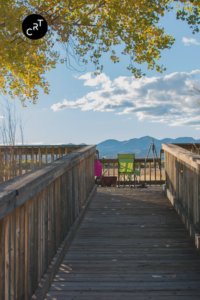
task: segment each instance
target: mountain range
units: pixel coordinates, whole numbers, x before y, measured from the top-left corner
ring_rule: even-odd
[[[136,158],[142,158],[146,157],[153,137],[147,136],[146,136],[139,138],[135,138],[125,141],[119,141],[112,139],[106,140],[102,142],[97,145],[97,150],[99,150],[99,158],[105,157],[106,158],[117,158],[117,154],[129,154],[134,153]],[[187,137],[181,137],[176,139],[166,138],[159,140],[154,138],[154,143],[158,157],[159,157],[159,150],[162,149],[162,143],[200,143],[200,139],[198,140],[193,139],[195,138]],[[151,150],[148,156],[149,158],[154,156]]]

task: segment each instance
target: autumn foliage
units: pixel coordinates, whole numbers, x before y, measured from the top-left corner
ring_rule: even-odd
[[[60,53],[53,50],[54,43],[59,43],[65,46],[67,53],[69,47],[73,48],[73,53],[81,59],[82,63],[87,64],[89,59],[93,62],[96,67],[95,75],[101,74],[104,65],[100,65],[100,59],[103,53],[110,51],[110,59],[115,63],[120,61],[114,50],[114,46],[123,43],[124,49],[121,55],[130,55],[130,63],[127,67],[137,79],[143,76],[141,69],[134,66],[134,62],[139,64],[147,63],[147,68],[161,73],[167,69],[157,63],[161,55],[161,50],[171,47],[176,39],[164,33],[164,28],[160,28],[158,24],[160,19],[166,11],[170,11],[177,3],[177,18],[187,21],[194,33],[199,31],[198,26],[200,18],[200,2],[192,0],[188,1],[182,0],[178,1],[160,0],[38,0],[29,0],[25,1],[9,0],[11,1],[0,0],[0,59],[1,63],[0,82],[0,92],[6,95],[7,93],[14,99],[15,95],[21,100],[24,106],[26,98],[32,99],[35,105],[39,94],[38,88],[42,88],[45,93],[49,93],[49,85],[44,76],[45,72],[55,68],[57,63],[66,63],[69,57],[60,57]],[[47,20],[49,29],[46,35],[40,40],[30,40],[24,36],[21,27],[24,18],[33,13],[37,13],[43,16]]]

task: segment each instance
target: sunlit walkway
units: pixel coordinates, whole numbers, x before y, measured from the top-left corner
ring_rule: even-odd
[[[128,299],[141,300],[150,299],[154,300],[169,299],[191,300],[200,298],[200,253],[196,248],[193,241],[178,215],[167,198],[163,193],[161,187],[153,187],[145,189],[131,189],[127,188],[98,188],[96,196],[91,204],[83,222],[63,262],[45,299],[70,300],[109,300],[124,300]]]

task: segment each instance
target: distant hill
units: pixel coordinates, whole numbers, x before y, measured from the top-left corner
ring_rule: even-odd
[[[153,137],[147,136],[144,137],[131,139],[127,141],[122,141],[122,142],[112,139],[107,140],[102,142],[97,145],[97,149],[99,150],[99,155],[101,159],[103,155],[107,158],[117,158],[117,154],[124,153],[122,154],[134,153],[136,158],[137,157],[142,157],[140,158],[146,157],[147,153]],[[160,140],[154,138],[154,142],[156,149],[158,157],[159,157],[159,151],[162,147],[162,143],[200,143],[200,140],[195,140],[194,138],[188,137],[181,137],[179,138],[173,139],[167,138]],[[153,157],[152,150],[149,155],[149,157]]]

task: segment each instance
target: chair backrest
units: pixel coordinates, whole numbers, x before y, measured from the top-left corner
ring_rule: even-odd
[[[118,154],[119,173],[122,174],[126,175],[131,173],[132,171],[133,173],[134,167],[134,163],[135,155],[133,154]]]
[[[102,166],[100,162],[99,163],[98,158],[95,162],[95,176],[100,177],[102,176]]]

